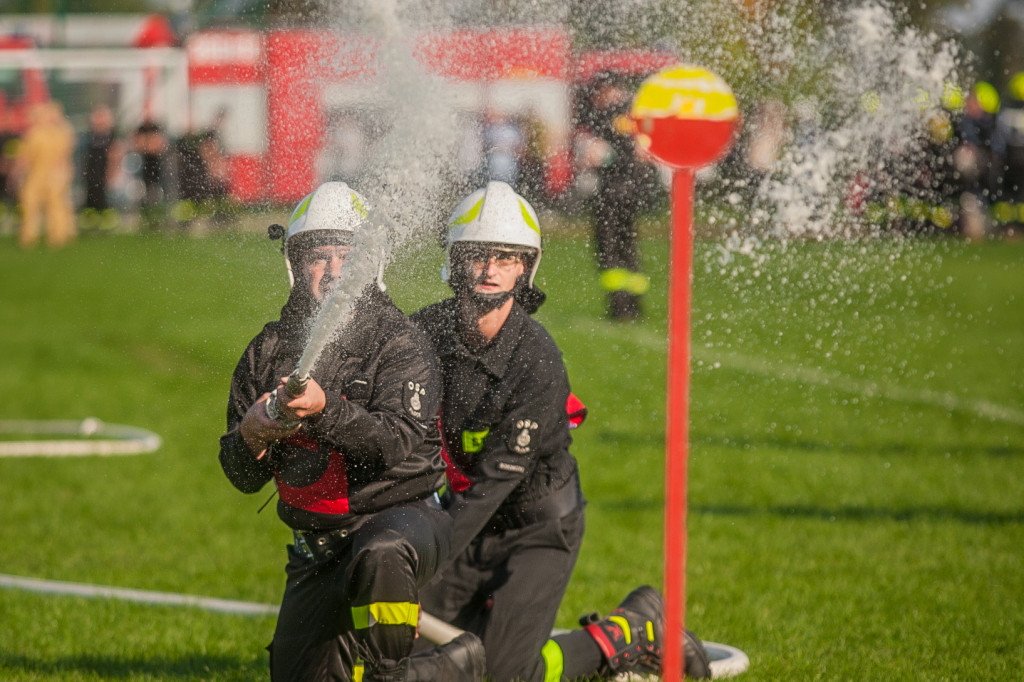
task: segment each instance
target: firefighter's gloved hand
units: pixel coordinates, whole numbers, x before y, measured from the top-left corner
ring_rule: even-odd
[[[247,411],[240,425],[240,432],[248,447],[258,459],[263,457],[268,446],[272,443],[286,438],[298,430],[298,425],[290,426],[281,421],[270,418],[267,413],[266,405],[271,393],[264,393]]]
[[[323,411],[326,404],[326,396],[321,386],[312,378],[308,379],[304,390],[300,395],[292,397],[288,394],[286,387],[289,377],[283,377],[277,388],[277,408],[283,421],[295,421],[318,414]]]

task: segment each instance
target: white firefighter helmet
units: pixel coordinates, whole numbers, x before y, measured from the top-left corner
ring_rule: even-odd
[[[289,252],[295,248],[296,242],[291,241],[301,234],[299,241],[315,237],[318,232],[335,243],[354,244],[357,234],[368,235],[371,230],[383,230],[382,226],[375,226],[370,219],[370,206],[362,196],[343,182],[334,181],[323,184],[301,200],[292,213],[285,233],[283,249],[290,286],[294,286],[294,265]],[[377,263],[376,281],[380,289],[384,291],[383,276],[384,258],[379,254],[374,256]]]
[[[445,241],[446,261],[441,272],[442,281],[448,282],[452,269],[452,249],[461,244],[483,244],[515,251],[525,251],[532,255],[528,273],[527,286],[532,289],[535,275],[542,255],[542,244],[538,217],[532,206],[509,185],[499,181],[491,181],[486,186],[471,193],[460,202],[448,220]]]

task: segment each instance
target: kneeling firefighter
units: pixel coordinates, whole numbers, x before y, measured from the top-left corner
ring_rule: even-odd
[[[585,628],[552,637],[551,632],[583,540],[585,500],[580,487],[577,461],[570,452],[570,429],[586,412],[572,394],[560,349],[545,328],[530,316],[545,299],[533,282],[542,254],[540,227],[535,209],[506,183],[492,182],[463,199],[449,218],[445,238],[446,262],[441,274],[455,295],[416,312],[411,318],[427,333],[439,358],[443,388],[440,422],[453,498],[449,509],[455,524],[451,560],[420,594],[424,610],[480,637],[485,647],[488,679],[543,681],[614,676],[625,671],[660,671],[662,643],[662,598],[652,586],[637,587],[606,619],[593,615],[582,620]],[[688,673],[692,677],[709,677],[707,655],[692,633],[687,640]]]
[[[256,493],[272,479],[280,495],[277,514],[293,531],[294,543],[288,546],[287,582],[270,651],[271,679],[277,681],[329,681],[481,680],[483,672],[483,649],[477,637],[468,633],[426,656],[410,657],[419,615],[418,591],[434,575],[449,554],[452,523],[437,494],[446,481],[438,439],[427,437],[440,402],[440,378],[430,344],[385,294],[381,273],[383,251],[361,247],[360,237],[369,242],[383,229],[372,223],[366,201],[344,183],[327,183],[301,201],[291,217],[286,231],[277,227],[292,287],[279,319],[268,323],[248,345],[232,376],[226,432],[220,439],[220,462],[227,477],[241,492]],[[303,389],[290,392],[289,376],[297,366],[320,304],[367,258],[377,260],[362,269],[378,274],[359,290],[353,318],[319,356]]]

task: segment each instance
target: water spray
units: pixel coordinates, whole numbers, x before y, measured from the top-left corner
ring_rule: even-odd
[[[820,14],[820,31],[806,28],[817,23],[803,14],[816,3],[715,3],[691,0],[668,4],[644,0],[572,4],[576,11],[554,0],[504,5],[499,12],[462,2],[418,3],[396,0],[374,3],[364,0],[336,13],[358,6],[370,16],[369,27],[383,42],[376,56],[381,78],[372,96],[393,123],[375,146],[363,185],[374,192],[373,202],[394,214],[396,243],[411,239],[432,208],[431,198],[438,195],[460,126],[454,123],[455,90],[419,68],[407,45],[409,25],[441,25],[453,15],[477,17],[482,23],[512,24],[505,12],[526,23],[570,21],[600,43],[617,44],[642,35],[667,39],[700,34],[679,57],[720,71],[742,89],[758,94],[797,95],[791,116],[794,138],[782,147],[775,167],[764,181],[742,177],[717,183],[730,199],[725,209],[710,208],[712,222],[719,220],[738,234],[720,247],[728,254],[757,256],[756,241],[739,232],[743,225],[769,227],[782,238],[808,235],[826,238],[856,234],[860,225],[834,219],[841,214],[850,170],[879,167],[883,161],[901,160],[920,125],[922,96],[928,101],[957,70],[958,54],[950,45],[894,22],[892,0],[858,0],[852,7]],[[671,401],[685,400],[689,373],[688,309],[692,243],[692,206],[695,160],[687,159],[673,175],[673,263],[671,328],[682,329],[670,345],[671,377],[685,385],[667,390]],[[681,630],[686,585],[680,582],[666,589],[668,681],[681,674]],[[674,510],[665,527],[685,529],[685,455],[667,458],[674,463],[666,479],[681,482],[680,505],[668,505]],[[649,136],[653,152],[675,136],[662,128],[666,117],[637,116],[638,132]],[[669,419],[666,431],[673,450],[686,452],[686,412],[675,402],[667,407],[668,415],[683,413],[683,419]],[[288,395],[302,395],[310,368],[302,362],[283,387]],[[438,644],[454,635],[432,631],[441,622],[422,613],[421,635]],[[744,196],[739,190],[753,187],[749,215],[733,217]],[[711,136],[696,134],[674,150],[694,149],[694,141],[712,141]],[[860,102],[867,93],[878,97],[879,110],[865,109]],[[685,573],[673,562],[665,574],[681,579]],[[733,43],[742,34],[746,51],[722,48]],[[315,329],[336,329],[318,318]],[[276,410],[276,391],[266,406]],[[348,316],[336,310],[333,317],[344,322]]]
[[[355,236],[357,240],[344,267],[345,276],[326,298],[311,326],[309,339],[296,368],[289,377],[284,387],[286,395],[293,399],[304,393],[310,380],[313,366],[327,344],[341,334],[354,315],[355,308],[363,292],[379,276],[383,263],[383,228],[366,230]],[[271,394],[266,404],[267,416],[282,423],[292,429],[299,424],[296,420],[283,420],[278,405],[278,392],[276,388]]]

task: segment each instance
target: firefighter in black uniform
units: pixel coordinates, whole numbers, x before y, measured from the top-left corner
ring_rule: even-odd
[[[601,288],[606,292],[608,316],[617,320],[630,320],[640,316],[642,296],[649,290],[649,279],[642,271],[636,222],[639,214],[650,206],[660,186],[655,167],[638,156],[631,128],[624,121],[630,105],[632,90],[625,75],[603,71],[595,76],[588,91],[590,97],[582,106],[581,123],[606,144],[604,159],[598,171],[598,185],[593,200],[594,228]]]
[[[584,505],[575,458],[570,453],[569,381],[560,351],[549,333],[529,315],[543,302],[543,294],[532,285],[542,251],[539,224],[533,208],[506,183],[492,182],[463,199],[449,220],[446,240],[447,262],[442,274],[456,296],[418,311],[412,319],[426,331],[438,353],[444,387],[440,420],[454,498],[449,510],[455,521],[452,560],[421,594],[424,611],[481,636],[486,651],[488,680],[556,680],[617,674],[631,669],[658,671],[660,667],[662,597],[648,585],[633,591],[607,619],[592,617],[584,629],[550,637],[558,609],[575,564],[584,532]],[[707,661],[699,641],[691,637],[694,656],[704,655],[702,670],[696,660],[690,667],[690,676],[707,676]]]
[[[284,237],[283,250],[293,288],[279,320],[268,324],[250,343],[233,374],[226,431],[220,442],[220,460],[227,477],[241,491],[254,494],[273,478],[280,496],[278,514],[294,531],[294,544],[288,547],[287,583],[270,652],[272,680],[287,680],[481,680],[483,649],[478,639],[467,633],[429,655],[410,659],[419,611],[417,592],[436,572],[449,553],[452,524],[436,493],[444,484],[444,465],[437,440],[427,436],[440,399],[440,379],[427,341],[384,293],[380,275],[363,289],[352,318],[339,338],[328,344],[317,360],[305,391],[292,399],[286,392],[284,379],[298,366],[314,312],[345,274],[344,264],[356,235],[376,229],[369,220],[364,200],[343,183],[326,183],[302,201],[292,215]]]

